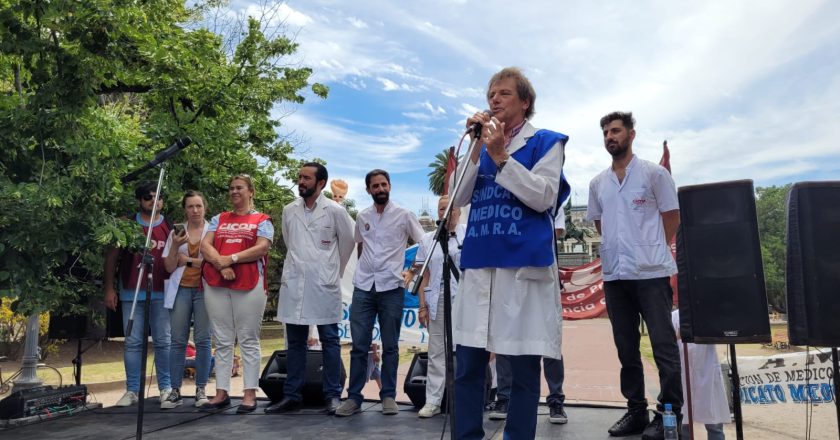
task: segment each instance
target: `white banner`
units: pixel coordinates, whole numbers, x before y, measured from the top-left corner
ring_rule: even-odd
[[[343,342],[351,342],[350,319],[350,308],[352,301],[352,296],[354,288],[353,283],[353,278],[358,260],[355,251],[345,269],[344,275],[341,281],[343,310],[342,320],[339,324],[339,333],[340,337]],[[414,307],[404,307],[401,323],[400,338],[399,340],[400,344],[416,345],[427,344],[428,340],[428,333],[425,327],[421,328],[418,318],[418,310],[416,306]],[[372,342],[376,342],[381,346],[381,337],[378,322],[376,322],[373,331],[372,338]]]
[[[766,357],[738,357],[738,366],[740,381],[740,394],[742,404],[751,405],[816,403],[834,402],[833,372],[830,349],[812,349],[807,356],[805,352],[777,355]]]

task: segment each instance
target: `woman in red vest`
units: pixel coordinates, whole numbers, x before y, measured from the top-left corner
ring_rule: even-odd
[[[260,342],[260,327],[266,301],[266,287],[264,275],[268,252],[275,233],[270,217],[255,210],[253,206],[254,186],[250,176],[241,174],[233,177],[229,183],[229,196],[233,209],[213,217],[201,247],[205,259],[203,270],[205,293],[205,303],[216,341],[216,396],[200,408],[204,409],[218,409],[231,405],[229,393],[234,344],[238,339],[244,370],[243,374],[244,386],[243,398],[236,413],[253,412],[256,408],[256,391],[258,384],[261,355]]]

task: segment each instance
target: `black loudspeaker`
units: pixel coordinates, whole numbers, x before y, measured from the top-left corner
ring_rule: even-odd
[[[793,185],[788,198],[786,279],[789,338],[791,344],[831,347],[840,346],[840,325],[837,320],[840,315],[840,181],[827,182],[801,182]]]
[[[286,365],[287,350],[278,350],[273,353],[265,367],[259,380],[259,386],[273,403],[280,401],[284,395],[284,386],[287,374]],[[321,350],[307,350],[305,379],[302,391],[303,403],[307,405],[323,405],[325,401],[323,390],[322,372],[323,368],[323,354]],[[340,379],[343,388],[346,381],[346,371],[342,362],[341,366]]]
[[[729,344],[771,342],[768,308],[756,215],[754,188],[751,180],[735,181],[680,187],[678,193],[681,221],[677,237],[678,290],[681,323],[680,332],[684,342]]]
[[[107,330],[94,323],[89,314],[79,315],[61,315],[56,312],[51,312],[50,317],[48,331],[48,337],[51,339],[81,339],[100,340],[105,338]],[[88,304],[91,309],[89,313],[99,314],[103,314],[105,309],[104,305],[100,299]],[[83,304],[87,302],[87,300],[82,299]]]
[[[414,356],[405,379],[403,390],[408,396],[412,404],[418,409],[423,407],[426,402],[426,389],[428,365],[428,352],[417,352]],[[486,373],[486,380],[485,397],[489,394],[492,384],[492,374],[488,365]],[[444,390],[440,406],[442,412],[446,413],[448,392]],[[445,387],[445,376],[443,379]]]

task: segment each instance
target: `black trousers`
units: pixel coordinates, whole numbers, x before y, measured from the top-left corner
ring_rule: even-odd
[[[627,399],[629,411],[645,410],[648,404],[645,396],[644,373],[640,350],[640,315],[647,325],[656,365],[659,371],[660,389],[657,406],[660,411],[664,410],[664,403],[671,403],[674,412],[680,412],[683,401],[680,358],[671,318],[673,303],[669,277],[642,280],[621,280],[604,282],[604,288],[608,313],[612,326],[614,340],[621,365],[620,381],[622,394]]]

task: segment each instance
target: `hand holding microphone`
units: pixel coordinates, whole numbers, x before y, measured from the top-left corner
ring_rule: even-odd
[[[492,114],[491,110],[487,109],[482,112],[477,112],[472,116],[468,118],[466,123],[467,131],[470,135],[471,139],[475,137],[481,135],[483,125],[491,121]]]

